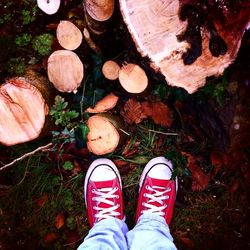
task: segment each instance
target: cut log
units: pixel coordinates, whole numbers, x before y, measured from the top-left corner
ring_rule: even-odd
[[[87,125],[89,129],[89,132],[87,136],[87,146],[89,151],[97,155],[102,155],[113,152],[118,146],[120,141],[121,142],[122,142],[125,134],[119,129],[123,127],[122,121],[117,117],[112,115],[106,114],[98,114],[89,118],[87,122]]]
[[[119,99],[120,98],[116,96],[112,93],[106,96],[98,102],[96,104],[94,108],[89,108],[85,111],[87,112],[92,113],[102,113],[107,111],[110,110],[115,107]]]
[[[111,17],[113,14],[115,1],[113,0],[86,0],[82,2],[84,7],[85,12],[85,16],[86,22],[90,30],[95,34],[99,35],[106,31],[107,27],[107,22]]]
[[[206,77],[214,75],[217,76],[223,73],[224,69],[233,62],[237,54],[245,28],[249,25],[250,15],[250,1],[230,1],[168,0],[141,0],[137,1],[131,0],[120,0],[120,8],[125,22],[130,32],[138,50],[142,56],[148,56],[152,63],[152,67],[164,75],[169,85],[181,87],[192,93],[205,84]]]
[[[148,85],[148,79],[146,75],[144,70],[139,66],[135,64],[130,63],[123,66],[122,67],[119,72],[119,81],[122,86],[127,92],[132,93],[140,93],[144,91]]]
[[[58,10],[60,6],[60,0],[37,0],[38,7],[44,12],[49,15],[55,14]]]
[[[80,30],[71,22],[69,21],[60,21],[59,26],[58,24],[56,33],[59,44],[65,49],[70,50],[74,50],[78,48],[81,45],[82,41],[82,34]]]
[[[78,56],[73,52],[72,51],[64,50],[57,50],[51,54],[48,60],[48,66],[47,68],[49,80],[52,82],[56,89],[57,89],[62,92],[76,92],[78,87],[79,87],[83,78],[84,74],[84,68],[82,63]]]
[[[48,107],[40,91],[35,87],[32,84],[27,78],[21,77],[10,79],[0,87],[0,143],[9,146],[17,144],[26,142],[37,138],[40,134],[44,125],[45,121],[45,117],[48,113]]]
[[[102,70],[103,75],[109,80],[114,80],[118,79],[120,68],[120,67],[115,61],[109,60],[110,61],[106,61],[103,65]]]

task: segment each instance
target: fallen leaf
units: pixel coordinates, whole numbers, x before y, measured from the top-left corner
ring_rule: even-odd
[[[66,244],[74,245],[74,243],[78,243],[80,238],[80,237],[77,231],[68,231],[65,233],[66,239]]]
[[[152,103],[150,103],[146,101],[141,103],[143,111],[143,112],[147,117],[151,117],[153,113],[153,107]]]
[[[56,30],[58,25],[58,23],[51,23],[45,26],[47,27],[45,28],[49,29]]]
[[[81,166],[75,159],[73,163],[74,166],[72,170],[71,171],[73,176],[78,175],[82,170]]]
[[[121,113],[123,117],[128,124],[132,124],[134,123],[138,124],[139,123],[145,118],[147,118],[147,117],[143,112],[143,110],[141,104],[137,100],[133,99],[130,99],[125,103],[124,107],[124,109]]]
[[[55,227],[58,229],[62,228],[64,224],[65,220],[64,214],[63,213],[59,213],[59,215],[58,213],[55,219]]]
[[[190,248],[194,247],[194,242],[188,237],[180,237],[180,239],[183,243],[185,245]]]
[[[130,156],[136,153],[137,153],[138,149],[138,147],[140,144],[139,140],[138,142],[137,140],[132,146],[131,143],[133,139],[132,137],[127,143],[122,153],[123,156],[126,157]]]
[[[211,162],[211,163],[215,168],[213,174],[213,176],[217,176],[216,175],[219,171],[221,167],[222,166],[224,161],[223,160],[223,155],[220,153],[216,151],[213,151],[210,156]]]
[[[233,193],[238,190],[239,186],[239,180],[237,179],[230,185],[229,190],[232,194]]]
[[[45,244],[47,244],[51,243],[57,239],[58,237],[58,235],[54,232],[50,232],[46,234],[43,239]]]
[[[43,195],[38,199],[36,201],[36,205],[38,208],[42,208],[46,203],[48,200],[48,196],[49,195],[45,194]]]
[[[156,125],[157,124],[165,127],[169,127],[171,126],[173,121],[172,118],[172,114],[168,106],[161,102],[156,102],[151,105],[153,105],[152,112],[152,118]]]
[[[102,113],[107,111],[110,110],[115,107],[119,99],[120,98],[116,96],[112,93],[108,95],[104,97],[104,98],[97,102],[94,108],[89,108],[85,111],[87,112],[92,113]]]
[[[113,161],[118,168],[124,167],[128,165],[129,165],[129,163],[123,160],[117,159],[115,160],[113,160]]]
[[[208,175],[204,174],[200,167],[198,165],[195,159],[192,155],[185,152],[182,152],[182,155],[186,157],[187,157],[187,159],[188,163],[187,163],[192,175],[193,181],[192,186],[192,190],[195,191],[199,191],[203,190],[208,186],[209,180],[210,177]]]

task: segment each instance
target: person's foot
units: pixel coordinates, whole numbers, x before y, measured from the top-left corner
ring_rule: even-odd
[[[88,212],[88,217],[91,228],[93,225],[101,220],[113,217],[123,220],[125,219],[123,208],[122,188],[121,179],[119,172],[115,165],[111,160],[105,158],[101,158],[94,161],[90,166],[86,174],[84,185],[84,192],[85,202]]]
[[[143,214],[147,213],[159,215],[165,218],[167,224],[169,224],[171,220],[178,186],[177,179],[173,180],[169,180],[171,179],[173,169],[171,161],[168,160],[164,157],[156,157],[148,162],[144,169],[140,179],[139,188],[139,195],[136,214],[136,222],[138,221],[139,217]]]

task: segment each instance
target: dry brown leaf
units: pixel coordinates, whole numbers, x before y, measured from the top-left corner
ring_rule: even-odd
[[[65,220],[64,214],[63,213],[59,213],[59,215],[58,213],[55,219],[55,227],[58,229],[62,228],[64,224]]]
[[[166,127],[170,127],[173,121],[172,118],[172,114],[169,108],[164,103],[160,102],[154,102],[156,103],[152,103],[153,108],[152,111],[152,118],[156,125],[157,124]]]
[[[58,235],[54,232],[50,232],[46,234],[43,239],[45,244],[47,244],[51,243],[57,239],[58,237]]]
[[[147,117],[143,112],[142,105],[136,100],[132,98],[127,101],[124,106],[124,110],[121,113],[123,117],[128,124],[132,124],[134,123],[138,124],[139,123],[145,118],[147,118]]]
[[[153,113],[153,104],[146,101],[141,103],[143,111],[146,116],[151,117]]]
[[[186,157],[187,157],[188,164],[188,168],[190,169],[192,176],[193,179],[192,188],[193,191],[199,191],[203,190],[207,187],[209,182],[210,176],[205,174],[204,173],[200,167],[199,167],[195,158],[191,154],[184,152],[182,152],[182,155]]]
[[[110,110],[115,107],[119,99],[119,97],[118,97],[112,93],[110,93],[110,94],[104,97],[104,98],[97,102],[94,108],[88,108],[86,111],[90,113],[100,113],[105,112],[109,110]]]
[[[49,195],[45,194],[43,195],[37,200],[36,201],[36,205],[38,208],[42,208],[46,203],[48,200],[48,196]]]

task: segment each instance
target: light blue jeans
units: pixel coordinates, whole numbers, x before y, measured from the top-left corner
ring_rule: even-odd
[[[152,214],[145,214],[141,215],[135,227],[129,232],[127,225],[122,221],[118,219],[114,218],[105,219],[95,224],[86,237],[83,243],[79,246],[78,250],[90,249],[97,250],[125,250],[129,249],[134,250],[162,250],[160,249],[169,250],[177,250],[173,242],[173,239],[170,233],[169,228],[165,221],[165,219],[160,216]]]

